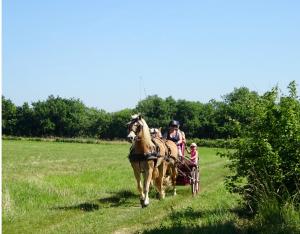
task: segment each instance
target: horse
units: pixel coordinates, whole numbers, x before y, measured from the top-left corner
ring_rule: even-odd
[[[154,144],[155,144],[157,152],[159,156],[157,159],[156,166],[154,167],[158,168],[158,170],[159,176],[156,177],[154,182],[157,189],[159,195],[159,199],[163,199],[165,198],[164,183],[166,172],[168,166],[168,162],[165,160],[167,155],[168,155],[168,150],[166,147],[165,142],[162,138],[161,132],[160,129],[152,128],[150,129],[151,139]]]
[[[129,159],[134,172],[135,177],[137,182],[137,187],[140,194],[140,201],[143,208],[149,205],[149,189],[151,181],[159,176],[158,167],[155,167],[155,162],[157,159],[157,153],[155,144],[152,142],[149,128],[146,122],[139,113],[132,116],[131,120],[128,124],[128,133],[127,139],[133,143],[130,150]],[[141,173],[143,173],[144,180],[142,185],[141,178]],[[160,191],[161,196],[164,194]],[[162,174],[159,175],[162,176]]]
[[[178,148],[176,144],[173,141],[165,139],[162,138],[161,128],[153,128],[152,130],[151,128],[152,137],[152,141],[157,145],[159,150],[160,150],[160,154],[165,154],[164,167],[162,167],[163,171],[158,171],[161,173],[164,180],[160,181],[160,177],[156,180],[157,186],[162,187],[164,182],[168,183],[167,182],[167,177],[170,177],[173,188],[173,195],[176,195],[176,181],[178,173],[176,163],[177,163],[179,154],[178,153]],[[162,188],[162,197],[163,199],[165,195],[164,188]]]
[[[128,133],[127,139],[133,143],[130,150],[129,159],[134,172],[135,177],[137,182],[137,187],[140,194],[140,201],[143,208],[149,205],[149,189],[151,181],[154,180],[156,188],[159,194],[159,198],[162,199],[166,196],[165,195],[163,184],[164,177],[171,161],[175,161],[177,154],[173,152],[178,147],[171,146],[172,149],[167,148],[164,141],[156,139],[151,138],[150,131],[146,121],[142,118],[140,114],[136,114],[131,117],[131,120],[128,124]],[[169,155],[169,152],[171,152],[176,156],[173,158],[170,156],[167,160],[170,158],[170,162],[165,160],[167,155]],[[141,176],[142,172],[144,178],[143,185],[141,181]],[[176,195],[176,189],[175,192]]]

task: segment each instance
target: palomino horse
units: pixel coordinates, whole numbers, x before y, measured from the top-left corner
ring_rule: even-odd
[[[157,176],[157,168],[155,168],[155,155],[156,148],[154,144],[151,139],[149,128],[147,124],[143,118],[139,115],[133,115],[131,120],[128,124],[128,129],[129,133],[127,137],[133,144],[130,151],[129,158],[137,183],[137,187],[140,194],[140,201],[143,208],[149,205],[149,196],[148,196],[151,180]],[[141,173],[143,173],[144,181],[142,185],[141,178]]]
[[[155,144],[157,146],[158,150],[160,153],[160,155],[165,155],[164,160],[162,163],[163,167],[159,168],[159,174],[162,174],[162,179],[167,180],[167,177],[170,177],[173,188],[173,195],[176,195],[176,180],[178,172],[177,170],[176,163],[177,159],[178,161],[178,149],[176,145],[173,141],[162,139],[161,128],[157,129],[158,128],[154,128],[152,129],[151,130],[152,140]],[[162,192],[160,195],[161,198],[164,198],[165,194],[163,186],[163,181],[160,176],[156,179],[156,184],[159,189],[160,187]],[[158,158],[157,164],[159,164],[162,159]]]
[[[137,183],[138,190],[140,194],[140,199],[142,207],[149,206],[149,196],[148,196],[150,184],[153,178],[154,182],[155,180],[155,185],[158,191],[160,198],[164,198],[165,196],[163,185],[163,179],[169,163],[164,160],[166,155],[170,150],[167,151],[165,147],[160,144],[159,145],[152,141],[149,128],[147,124],[143,118],[139,115],[133,115],[131,120],[128,124],[128,129],[129,133],[127,137],[133,144],[130,151],[129,158]],[[142,172],[144,178],[143,185],[141,181],[141,176]],[[176,145],[174,144],[176,149]]]

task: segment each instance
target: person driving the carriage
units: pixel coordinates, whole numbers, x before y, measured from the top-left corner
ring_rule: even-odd
[[[168,132],[165,133],[163,137],[168,140],[170,140],[177,144],[179,159],[181,160],[183,155],[182,152],[182,146],[183,140],[182,135],[179,129],[180,123],[179,125],[179,121],[173,120],[169,122],[169,128]]]
[[[182,154],[183,158],[185,155],[184,154],[186,146],[186,138],[185,134],[181,129],[180,132],[182,136],[182,142],[181,147],[183,156]]]

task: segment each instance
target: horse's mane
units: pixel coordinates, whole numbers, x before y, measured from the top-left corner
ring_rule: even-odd
[[[141,121],[143,124],[143,136],[145,144],[151,147],[155,146],[154,145],[151,139],[150,130],[145,120],[143,119],[141,119]]]

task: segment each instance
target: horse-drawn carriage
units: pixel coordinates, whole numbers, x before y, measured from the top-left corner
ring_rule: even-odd
[[[144,119],[139,115],[134,115],[128,125],[128,134],[127,138],[133,143],[129,154],[129,158],[137,183],[137,187],[140,194],[140,201],[143,208],[149,205],[149,198],[148,196],[150,183],[153,181],[159,195],[159,199],[163,199],[165,196],[165,188],[164,183],[167,178],[170,178],[173,188],[173,194],[176,195],[176,184],[181,185],[191,184],[193,197],[199,192],[199,170],[198,166],[194,164],[187,158],[182,156],[179,158],[178,148],[174,142],[170,140],[164,140],[158,136],[154,137],[150,135],[150,130]],[[142,184],[141,178],[141,174],[143,174],[144,180]]]
[[[195,165],[191,160],[186,157],[182,157],[182,159],[180,160],[178,160],[177,167],[178,173],[176,181],[177,186],[178,185],[190,185],[191,187],[191,191],[194,197],[199,192],[200,188],[200,184],[199,169],[198,165]]]

